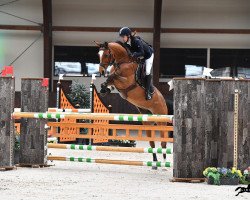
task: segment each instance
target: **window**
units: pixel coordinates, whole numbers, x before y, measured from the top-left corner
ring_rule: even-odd
[[[215,69],[213,73],[217,74],[218,76],[222,75],[223,76],[238,77],[249,78],[250,76],[250,49],[211,49],[210,52],[210,62],[211,68]]]
[[[90,76],[93,74],[101,75],[99,73],[99,65],[98,48],[96,47],[82,46],[84,47],[76,46],[55,46],[54,49],[54,75],[56,76],[61,73],[70,76],[70,75],[75,76]]]
[[[81,64],[80,62],[55,62],[54,71],[54,75],[56,75],[56,76],[60,74],[81,74],[82,71]]]
[[[195,76],[195,77],[199,76],[197,77],[202,77],[203,73],[203,71],[204,67],[200,66],[192,65],[185,65],[185,77],[191,77]]]
[[[248,68],[239,67],[237,68],[238,76],[239,77],[250,79],[250,67]]]
[[[197,74],[202,68],[207,66],[207,49],[195,49],[173,48],[162,48],[160,52],[160,78],[166,78],[179,77],[177,76],[183,77],[193,73]]]
[[[224,68],[214,69],[211,73],[211,75],[214,77],[230,77],[230,71],[231,71],[230,67],[222,67]]]

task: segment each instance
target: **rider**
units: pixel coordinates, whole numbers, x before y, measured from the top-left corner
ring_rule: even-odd
[[[146,96],[146,100],[150,100],[152,97],[150,90],[150,86],[152,77],[151,74],[151,70],[153,62],[154,57],[153,48],[149,45],[143,40],[140,37],[132,35],[132,34],[131,30],[127,27],[124,27],[120,29],[119,33],[120,37],[122,37],[124,44],[129,48],[132,53],[132,57],[140,60],[141,61],[146,63],[146,88],[145,92]]]

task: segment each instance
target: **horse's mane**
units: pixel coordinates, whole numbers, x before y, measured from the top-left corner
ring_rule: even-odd
[[[131,58],[131,54],[129,49],[121,42],[115,41],[117,42],[112,42],[108,43],[108,46],[113,54],[114,54],[114,56],[117,62],[128,62]]]
[[[118,40],[114,43],[116,43],[120,45],[127,51],[128,55],[131,55],[131,52],[126,45],[122,42]]]

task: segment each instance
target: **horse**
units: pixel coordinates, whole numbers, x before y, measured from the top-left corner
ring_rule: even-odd
[[[138,67],[138,63],[131,57],[129,52],[121,43],[115,42],[106,43],[101,44],[96,42],[99,47],[99,53],[100,63],[99,70],[101,74],[107,70],[108,66],[112,65],[110,72],[110,74],[104,83],[101,84],[101,89],[100,93],[105,95],[111,92],[109,88],[114,86],[119,92],[121,97],[125,99],[132,104],[137,107],[140,113],[145,114],[159,114],[168,115],[168,108],[164,98],[160,91],[154,86],[154,92],[151,100],[146,100],[145,96],[145,92],[144,88],[139,85],[136,81],[135,75]],[[149,143],[152,148],[155,148],[155,141],[150,141]],[[161,147],[166,149],[166,142],[161,142]],[[150,130],[145,132],[149,138],[152,132]],[[157,157],[155,153],[153,153],[153,161],[157,161]],[[152,122],[143,122],[144,125],[152,124]],[[159,122],[158,125],[167,125],[167,123]],[[163,131],[160,133],[162,138],[165,136]],[[166,154],[163,154],[164,161],[166,158]],[[157,169],[157,167],[153,167],[153,169]]]

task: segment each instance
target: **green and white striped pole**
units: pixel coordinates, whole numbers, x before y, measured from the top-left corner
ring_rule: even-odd
[[[60,144],[48,143],[48,148],[68,149],[74,150],[78,150],[95,151],[104,151],[117,152],[121,152],[140,153],[148,153],[153,154],[151,153],[164,154],[172,154],[172,149],[170,148],[144,148],[126,147],[119,147],[101,146],[82,145],[68,144]]]
[[[69,113],[91,113],[91,109],[72,109],[64,108],[66,109],[52,108],[48,108],[48,112],[46,113],[58,113],[62,114]]]
[[[105,164],[125,165],[136,166],[141,166],[158,167],[171,167],[171,166],[170,162],[162,162],[156,161],[158,162],[150,161],[136,161],[118,160],[101,159],[97,159],[78,157],[71,157],[53,156],[49,156],[48,155],[47,160],[67,161],[76,162],[96,163]]]
[[[22,112],[14,112],[12,116],[14,117],[12,118],[29,118],[50,119],[62,119],[66,118],[77,119],[101,120],[105,120],[124,121],[137,121],[142,122],[146,121],[159,122],[167,122],[172,123],[173,115],[150,115],[130,114],[124,114],[104,113],[42,113]]]

